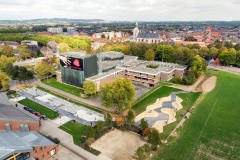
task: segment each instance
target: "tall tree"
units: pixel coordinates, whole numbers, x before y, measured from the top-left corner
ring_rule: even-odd
[[[25,45],[22,45],[18,47],[19,57],[19,58],[24,60],[32,57],[32,50],[27,47],[29,46]]]
[[[2,55],[4,55],[8,57],[13,57],[14,55],[15,50],[11,47],[5,44],[4,43],[1,53],[2,51]]]
[[[95,129],[91,126],[85,126],[83,132],[83,133],[86,137],[86,139],[94,137],[95,133],[96,133]]]
[[[126,118],[127,123],[131,126],[134,121],[135,116],[134,115],[133,111],[131,110],[129,110],[127,115]]]
[[[107,113],[104,115],[105,123],[108,127],[110,127],[112,126],[112,116],[108,113]]]
[[[219,54],[219,57],[218,57],[220,61],[223,65],[227,65],[227,66],[231,64],[234,64],[236,60],[236,55],[231,53],[227,50],[224,50],[223,52]]]
[[[132,86],[132,81],[125,78],[116,77],[115,81],[114,81],[110,83],[106,83],[100,90],[100,98],[103,105],[104,106],[108,108],[116,107],[114,108],[119,112],[127,108],[131,108],[133,103],[134,103],[135,91],[135,89],[133,85]]]
[[[157,130],[153,130],[148,137],[148,140],[151,145],[152,143],[153,148],[156,149],[159,144],[161,144],[160,136]]]
[[[44,61],[40,61],[34,66],[34,70],[37,74],[37,77],[41,79],[42,78],[48,77],[47,78],[51,75],[55,74],[55,70],[53,66],[51,66],[53,65],[49,63]]]
[[[240,50],[236,52],[236,64],[239,68],[240,67]]]
[[[141,122],[139,126],[140,126],[140,128],[144,131],[147,127],[148,129],[148,124],[146,120],[144,118],[140,120],[142,121]]]
[[[92,96],[92,95],[96,94],[96,86],[94,82],[92,81],[85,81],[83,84],[83,86],[84,94]]]
[[[5,91],[8,90],[8,89],[10,85],[10,79],[6,73],[2,72],[0,72],[0,89],[1,91]]]
[[[1,56],[0,57],[0,70],[4,70],[4,69],[9,63],[12,64],[16,61],[16,58],[14,57],[8,57],[3,55]]]
[[[145,54],[145,59],[149,61],[153,61],[155,56],[154,51],[152,49],[148,49]]]

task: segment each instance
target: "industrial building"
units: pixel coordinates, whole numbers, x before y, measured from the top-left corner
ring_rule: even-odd
[[[61,73],[62,74],[58,73],[58,80],[66,83],[78,86],[82,86],[83,82],[87,80],[93,81],[96,85],[99,91],[100,86],[107,82],[113,81],[117,76],[123,77],[132,80],[132,82],[136,84],[140,84],[149,87],[154,87],[158,85],[159,81],[169,81],[174,77],[178,77],[182,78],[188,66],[182,65],[162,62],[156,61],[148,61],[140,60],[135,56],[131,56],[125,55],[119,52],[110,51],[102,54],[94,55],[79,53],[67,53],[61,54],[66,57],[69,56],[69,64],[66,68],[61,65]],[[81,78],[76,79],[80,73],[75,68],[71,68],[72,62],[73,62],[72,57],[77,58],[82,58],[81,64],[86,67],[81,68]],[[75,83],[69,83],[68,79],[74,80]]]
[[[5,93],[0,93],[0,159],[13,160],[31,160],[35,159],[42,160],[47,160],[57,152],[57,145],[39,133],[40,127],[40,121],[38,117],[31,116],[27,114],[23,111],[17,107],[12,105],[8,99]]]

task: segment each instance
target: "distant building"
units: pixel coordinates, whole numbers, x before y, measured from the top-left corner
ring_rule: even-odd
[[[38,46],[38,42],[37,41],[29,40],[23,40],[22,42],[21,40],[21,45],[28,45],[29,46],[34,45]]]
[[[13,49],[17,49],[19,45],[20,46],[21,45],[17,42],[11,41],[0,41],[0,48],[3,47],[4,43],[5,44],[13,48]]]
[[[51,27],[46,29],[48,30],[46,31],[53,33],[63,33],[63,28],[61,27]]]
[[[70,33],[75,33],[76,32],[76,28],[74,27],[67,27],[67,32]]]
[[[95,33],[91,36],[96,39],[105,38],[110,40],[116,38],[120,38],[124,35],[123,34],[121,31],[117,32],[111,31],[113,32],[105,32]]]
[[[131,40],[131,41],[136,42],[154,43],[159,43],[163,41],[160,35],[155,33],[145,33],[140,31],[138,27],[138,23],[136,23],[136,27],[133,30],[133,36]]]

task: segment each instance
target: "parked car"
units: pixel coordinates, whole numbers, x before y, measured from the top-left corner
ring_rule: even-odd
[[[29,109],[28,111],[33,114],[35,113],[35,110],[30,108]]]
[[[29,111],[30,108],[26,106],[23,107],[24,110]]]
[[[35,112],[34,114],[35,116],[40,117],[41,115],[39,112]]]
[[[47,120],[49,118],[45,115],[41,115],[40,118],[40,119]]]

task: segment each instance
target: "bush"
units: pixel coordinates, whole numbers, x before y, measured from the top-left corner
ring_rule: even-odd
[[[177,84],[181,84],[182,81],[180,77],[175,77],[171,79],[171,82]]]

